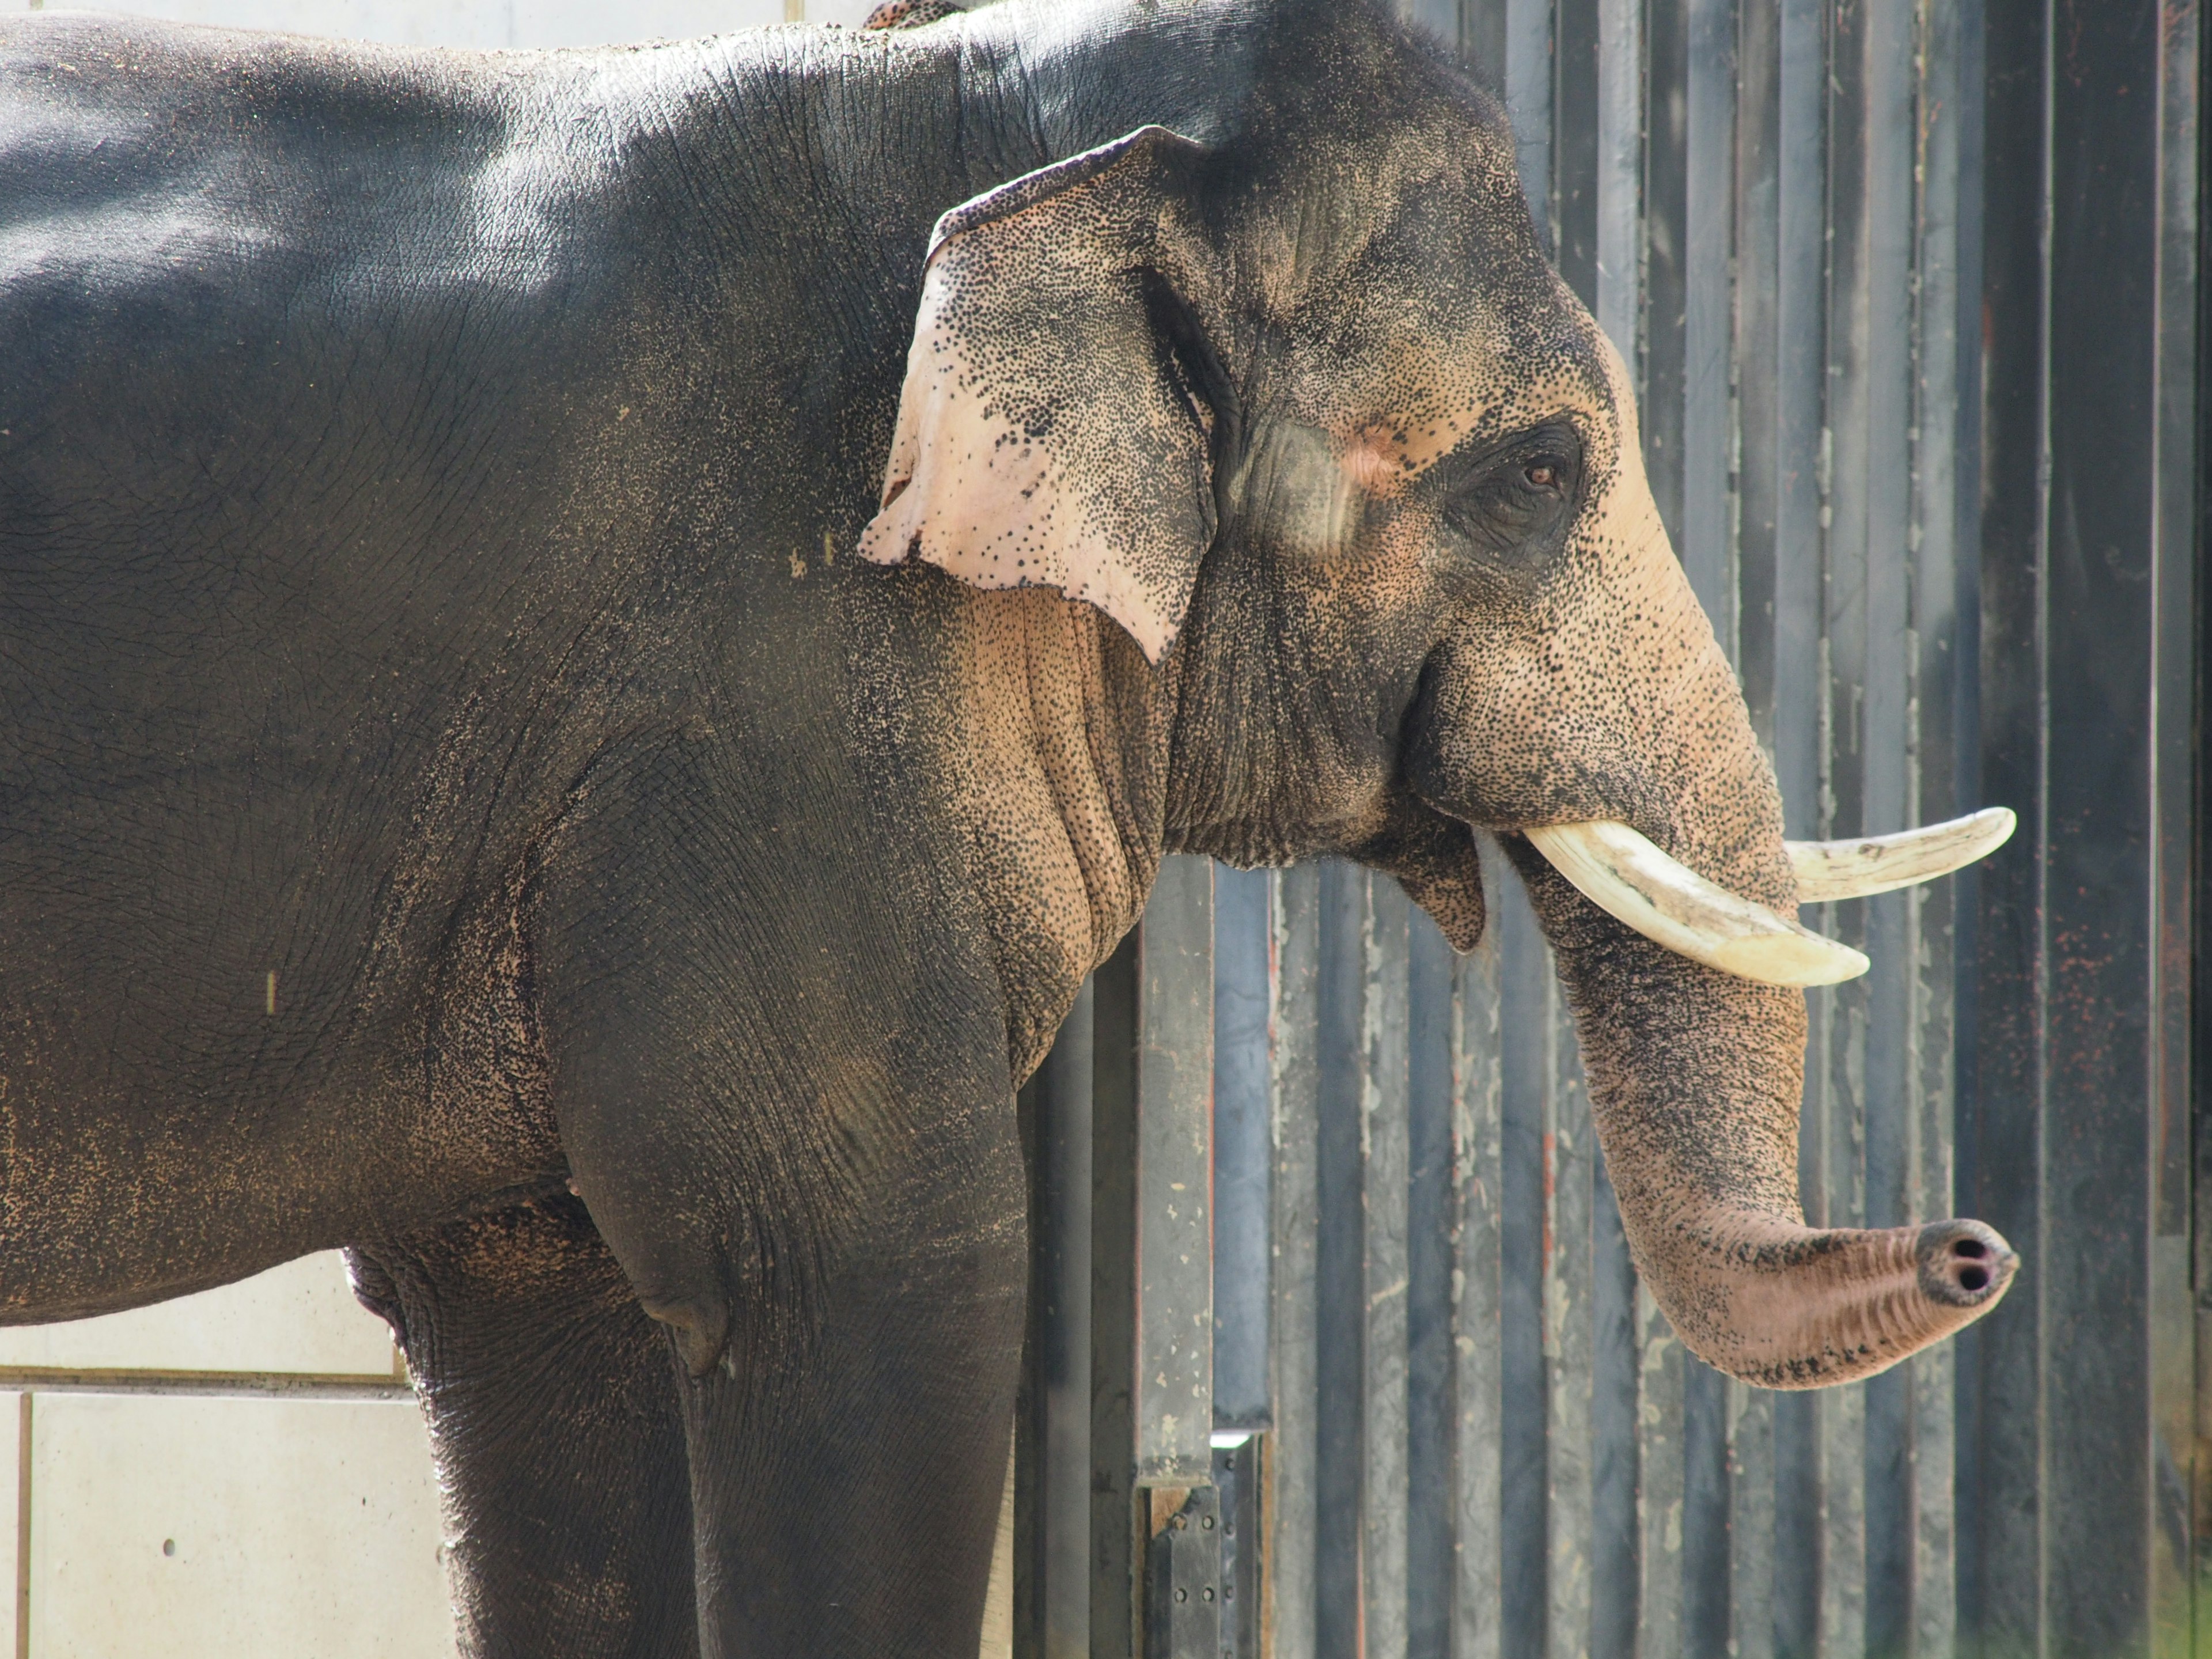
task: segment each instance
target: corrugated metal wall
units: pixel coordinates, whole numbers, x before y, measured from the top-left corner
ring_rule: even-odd
[[[1796,1396],[1746,1389],[1688,1358],[1633,1279],[1547,953],[1513,878],[1492,858],[1492,938],[1462,962],[1388,880],[1340,866],[1166,881],[1146,932],[1108,970],[1029,1103],[1036,1146],[1061,1160],[1042,1205],[1037,1341],[1064,1369],[1028,1391],[1021,1442],[1021,1651],[1386,1658],[2118,1655],[2196,1651],[2191,1586],[2212,1499],[2198,1474],[2191,1189],[2194,927],[2198,15],[2193,0],[1557,0],[1413,1],[1504,85],[1535,217],[1641,383],[1648,466],[1681,558],[1733,660],[1782,785],[1790,834],[1840,838],[2009,804],[2023,829],[1984,874],[1808,916],[1874,957],[1868,978],[1814,996],[1800,1175],[1814,1223],[1877,1225],[1964,1212],[2000,1226],[2026,1258],[2018,1287],[1984,1326],[1864,1384]],[[1171,1052],[1188,1081],[1200,1043],[1212,1048],[1214,1489],[1164,1476],[1136,1406],[1159,1368],[1145,1332],[1200,1316],[1191,1267],[1091,1242],[1141,1237],[1147,1202],[1145,1122],[1206,1109],[1144,1089],[1145,1056]],[[1075,1180],[1096,1204],[1079,1224],[1057,1198]],[[1210,904],[1212,965],[1188,942]]]

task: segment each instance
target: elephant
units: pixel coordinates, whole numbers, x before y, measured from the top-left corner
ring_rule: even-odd
[[[70,1320],[198,1291],[333,1246],[405,1351],[439,1460],[462,1646],[471,1654],[940,1656],[975,1652],[1002,1493],[1024,1316],[1027,1212],[1014,1095],[1174,851],[1256,866],[1335,854],[1392,875],[1462,951],[1484,928],[1481,830],[1518,873],[1555,953],[1635,1261],[1686,1345],[1722,1370],[1771,1388],[1816,1387],[1875,1372],[1988,1311],[2016,1267],[2004,1240],[1971,1219],[1864,1231],[1807,1227],[1794,1176],[1808,987],[1868,966],[1796,922],[1796,905],[1936,874],[2002,838],[2002,811],[1884,843],[1787,843],[1771,771],[1652,501],[1624,362],[1546,260],[1498,99],[1374,0],[1012,0],[966,15],[926,3],[872,29],[790,27],[636,49],[489,54],[408,51],[53,12],[0,22],[0,1321]]]

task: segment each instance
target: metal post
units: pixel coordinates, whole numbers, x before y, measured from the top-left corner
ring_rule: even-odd
[[[1092,1358],[1090,1643],[1094,1659],[1215,1659],[1218,1620],[1219,1516],[1212,1488],[1212,1205],[1213,1026],[1212,871],[1206,860],[1176,857],[1165,860],[1139,931],[1097,975],[1093,1108]]]

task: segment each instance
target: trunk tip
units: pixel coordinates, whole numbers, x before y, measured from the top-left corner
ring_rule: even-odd
[[[1984,1310],[2002,1296],[2019,1265],[2019,1258],[1999,1233],[1979,1221],[1954,1218],[1929,1224],[1919,1231],[1916,1249],[1918,1282],[1923,1291],[1934,1301],[1960,1309]]]

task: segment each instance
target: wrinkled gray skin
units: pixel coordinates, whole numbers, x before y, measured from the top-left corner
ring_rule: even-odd
[[[1559,954],[1631,1237],[1655,1291],[1698,1352],[1761,1382],[1813,1383],[1875,1369],[1970,1316],[1910,1236],[1808,1233],[1792,1182],[1802,1000],[1674,958],[1594,911],[1528,853],[1517,827],[1619,817],[1707,877],[1790,915],[1774,786],[1649,502],[1618,362],[1540,257],[1496,106],[1370,9],[1334,0],[1152,0],[1084,9],[1004,9],[894,33],[786,29],[650,50],[571,54],[407,53],[51,14],[0,25],[0,1318],[46,1322],[146,1304],[338,1244],[408,1351],[449,1493],[454,1595],[477,1654],[962,1655],[975,1651],[1020,1343],[1026,1217],[1012,1094],[1173,848],[1260,862],[1338,850],[1393,872],[1463,948],[1481,931],[1473,823],[1501,831]],[[1164,129],[969,210],[921,279],[933,221],[985,191],[1155,124]]]

